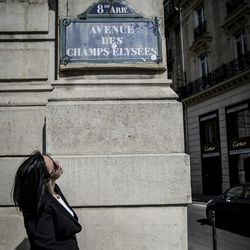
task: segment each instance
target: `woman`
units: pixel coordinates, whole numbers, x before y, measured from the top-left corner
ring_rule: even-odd
[[[62,175],[63,171],[60,165],[47,155],[43,155],[38,151],[37,151],[23,162],[16,172],[14,183],[13,196],[13,200],[23,214],[26,231],[30,242],[31,250],[79,250],[75,234],[81,232],[81,226],[78,222],[78,217],[69,205],[57,184],[55,184],[56,180]]]

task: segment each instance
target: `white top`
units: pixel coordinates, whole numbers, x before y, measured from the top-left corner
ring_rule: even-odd
[[[63,205],[63,206],[74,218],[74,214],[70,208],[68,207],[60,196],[55,197],[56,196],[54,196],[59,203],[62,205]]]

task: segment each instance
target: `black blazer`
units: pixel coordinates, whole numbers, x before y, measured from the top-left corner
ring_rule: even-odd
[[[57,184],[54,189],[61,197],[67,205],[74,213],[74,217],[47,191],[45,202],[40,215],[35,217],[27,213],[23,212],[24,219],[24,223],[26,230],[30,243],[30,250],[79,250],[75,234],[80,232],[82,228],[78,221],[78,217],[69,205],[67,201],[61,191]]]

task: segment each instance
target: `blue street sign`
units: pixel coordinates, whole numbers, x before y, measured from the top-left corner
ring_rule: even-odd
[[[111,19],[98,18],[94,19],[83,20],[77,19],[65,19],[61,21],[61,35],[60,40],[61,44],[60,59],[60,64],[85,63],[150,63],[154,62],[157,63],[162,62],[161,45],[161,39],[159,31],[159,24],[157,18],[153,19],[135,19],[113,18]]]

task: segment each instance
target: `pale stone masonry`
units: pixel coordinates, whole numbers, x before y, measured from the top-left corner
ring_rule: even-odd
[[[85,69],[60,65],[59,60],[60,33],[57,26],[62,18],[76,18],[96,1],[91,0],[29,1],[6,1],[0,2],[0,184],[0,250],[20,249],[25,250],[29,248],[21,214],[14,208],[9,196],[15,172],[21,161],[35,149],[51,154],[64,167],[64,174],[59,181],[59,185],[78,215],[83,229],[78,238],[80,249],[93,250],[136,250],[140,249],[155,250],[181,250],[188,249],[187,236],[187,206],[191,201],[189,156],[184,153],[184,140],[182,104],[178,102],[176,93],[170,88],[171,80],[167,79],[163,0],[131,0],[125,1],[145,18],[159,17],[163,62],[153,67],[138,67],[132,64],[127,65],[128,69],[106,64],[105,68],[92,70],[92,64],[87,64]]]

